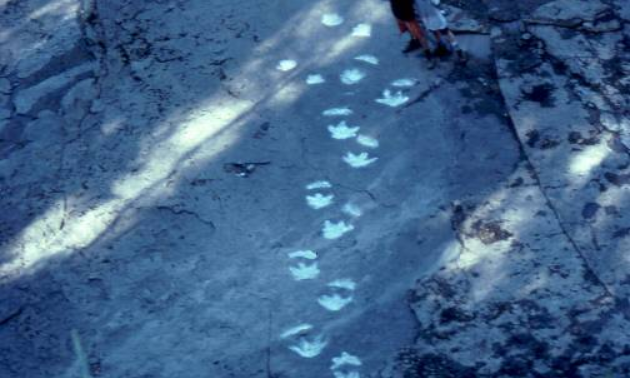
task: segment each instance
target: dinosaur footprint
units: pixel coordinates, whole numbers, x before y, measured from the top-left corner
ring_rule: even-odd
[[[366,38],[371,36],[372,28],[370,24],[362,23],[354,27],[352,32],[352,36],[357,37],[366,37]]]
[[[356,137],[360,127],[356,126],[348,126],[346,121],[342,121],[336,125],[328,125],[328,129],[333,139],[342,140],[354,138]]]
[[[313,329],[313,326],[305,323],[291,328],[287,330],[280,335],[281,339],[285,339],[294,336],[303,334]]]
[[[353,153],[349,152],[342,159],[349,165],[354,168],[363,168],[368,166],[372,164],[378,160],[378,158],[370,158],[368,153],[364,152],[357,155]]]
[[[319,193],[314,194],[306,196],[307,203],[312,209],[318,210],[329,206],[333,204],[334,195],[330,194],[331,195],[326,195]]]
[[[334,223],[328,220],[326,220],[324,224],[322,232],[323,236],[327,239],[332,240],[340,238],[345,235],[345,234],[354,230],[354,226],[350,224],[346,224],[345,220],[337,223]]]
[[[400,90],[394,94],[389,90],[387,89],[383,91],[383,97],[375,100],[378,103],[386,105],[392,107],[397,107],[406,103],[409,99],[409,97],[404,95]]]
[[[297,67],[297,62],[293,60],[287,60],[289,59],[285,60],[281,60],[277,65],[276,68],[281,71],[288,71],[292,70]]]
[[[316,278],[320,275],[320,270],[317,262],[309,262],[311,263],[300,262],[296,265],[289,267],[289,270],[296,281],[311,280]],[[308,250],[302,251],[296,251],[288,254],[289,258],[294,259],[303,259],[312,261],[317,259],[317,255],[315,252]]]
[[[318,303],[323,307],[330,311],[335,312],[339,311],[345,307],[353,301],[353,296],[352,294],[356,288],[356,283],[350,279],[339,279],[331,282],[327,285],[334,293],[320,296],[318,299]]]
[[[360,61],[373,65],[377,65],[380,63],[379,62],[378,58],[372,55],[366,54],[355,57],[354,59]]]
[[[352,296],[348,297],[344,297],[338,294],[333,294],[331,295],[323,295],[318,298],[318,302],[321,306],[330,311],[335,312],[339,311],[349,304],[354,300]]]
[[[344,18],[339,15],[339,14],[334,13],[330,13],[328,14],[324,14],[321,19],[321,23],[326,26],[329,27],[335,27],[340,25],[344,22]]]
[[[322,335],[319,335],[310,339],[306,337],[302,337],[296,344],[289,347],[289,349],[304,358],[310,359],[318,356],[323,350],[327,346],[328,342]]]
[[[325,78],[322,75],[318,74],[311,74],[313,75],[309,75],[306,79],[306,84],[311,85],[313,85],[322,84],[326,82]]]
[[[335,378],[360,378],[360,373],[356,371],[350,371],[347,369],[355,369],[363,365],[361,360],[356,356],[350,354],[344,351],[339,357],[333,357],[332,362],[331,369]]]
[[[378,140],[369,136],[363,135],[359,135],[357,138],[357,143],[358,143],[363,146],[370,148],[378,148],[380,144]]]
[[[340,116],[345,116],[352,115],[353,111],[350,109],[346,107],[342,107],[338,108],[332,108],[325,110],[322,114],[325,116],[331,117]]]
[[[340,76],[340,78],[341,82],[347,85],[353,85],[358,83],[367,75],[363,71],[359,69],[353,68],[354,69],[349,69],[344,71]]]
[[[327,181],[317,181],[312,183],[311,183],[306,186],[306,189],[309,190],[325,189],[332,188],[332,185]]]

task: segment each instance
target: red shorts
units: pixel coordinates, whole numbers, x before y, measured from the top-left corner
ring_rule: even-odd
[[[418,40],[422,40],[425,38],[422,29],[419,24],[417,20],[409,21],[404,21],[397,19],[398,26],[401,33],[409,32],[412,37]]]

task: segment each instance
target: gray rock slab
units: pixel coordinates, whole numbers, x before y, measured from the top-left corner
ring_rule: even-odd
[[[601,37],[591,41],[584,35],[579,33],[570,39],[560,37],[561,30],[547,26],[533,28],[534,33],[545,42],[546,52],[559,62],[567,62],[568,71],[580,79],[572,80],[548,64],[543,64],[528,74],[502,79],[501,85],[518,133],[530,158],[536,167],[542,183],[576,244],[602,279],[614,288],[614,292],[622,292],[628,267],[618,262],[623,260],[624,253],[615,242],[604,247],[596,240],[609,240],[616,231],[627,227],[627,221],[608,212],[598,213],[607,220],[590,222],[594,216],[589,209],[598,208],[599,198],[617,198],[617,206],[608,200],[602,207],[625,206],[624,196],[617,192],[617,187],[625,185],[616,177],[623,177],[628,159],[627,150],[616,150],[612,147],[616,136],[609,133],[620,130],[619,121],[610,117],[610,112],[599,114],[599,109],[615,112],[624,107],[628,100],[615,86],[615,71],[610,69],[609,62],[619,58],[619,34]],[[498,64],[502,76],[509,76],[509,64]],[[595,184],[601,178],[602,186]],[[572,48],[574,59],[570,59]],[[595,103],[603,106],[592,107]]]

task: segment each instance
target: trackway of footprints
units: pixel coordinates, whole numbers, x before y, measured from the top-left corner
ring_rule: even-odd
[[[379,140],[362,132],[361,127],[350,122],[347,117],[354,115],[352,107],[333,107],[321,110],[323,118],[328,120],[327,131],[332,139],[349,144],[348,150],[340,159],[347,164],[349,169],[364,169],[377,164],[379,158],[376,153],[379,147]],[[363,211],[357,204],[341,201],[335,196],[333,185],[327,181],[317,181],[305,185],[305,204],[314,211],[331,211],[341,208],[341,217],[346,220],[326,220],[321,227],[321,237],[332,242],[355,230],[355,224],[362,215]],[[318,357],[330,343],[332,336],[319,331],[316,326],[306,322],[297,323],[293,326],[287,329],[279,335],[280,339],[286,342],[289,349],[302,358],[311,359]],[[358,285],[352,278],[341,277],[330,282],[321,283],[324,294],[314,299],[324,311],[339,314],[353,302]],[[316,281],[320,275],[319,256],[317,252],[309,249],[297,249],[287,254],[288,269],[292,277],[299,286],[309,281]],[[351,86],[358,85],[368,77],[369,66],[379,66],[379,59],[372,55],[366,54],[357,56],[352,59],[360,68],[349,68],[340,73],[338,79],[341,85]],[[361,360],[358,356],[342,350],[337,357],[332,358],[330,368],[335,378],[360,378]],[[416,79],[403,78],[390,83],[391,89],[385,89],[375,102],[390,107],[396,107],[405,103],[410,99],[403,93],[404,89],[416,85]],[[344,24],[344,18],[337,14],[324,14],[320,20],[324,27],[335,28]],[[351,36],[357,38],[370,38],[372,31],[371,24],[359,24],[352,29]],[[329,79],[320,74],[312,73],[305,78],[306,85],[322,85],[328,83]],[[281,60],[275,68],[281,71],[290,71],[298,67],[298,62],[291,60]]]

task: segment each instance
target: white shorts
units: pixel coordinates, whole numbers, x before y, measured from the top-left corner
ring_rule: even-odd
[[[425,28],[432,31],[440,30],[448,28],[448,23],[446,19],[439,9],[434,6],[429,0],[415,0],[415,8],[417,15],[418,19],[423,23]]]
[[[426,29],[433,31],[442,30],[448,28],[448,22],[442,14],[438,12],[436,15],[424,18],[421,19]]]

